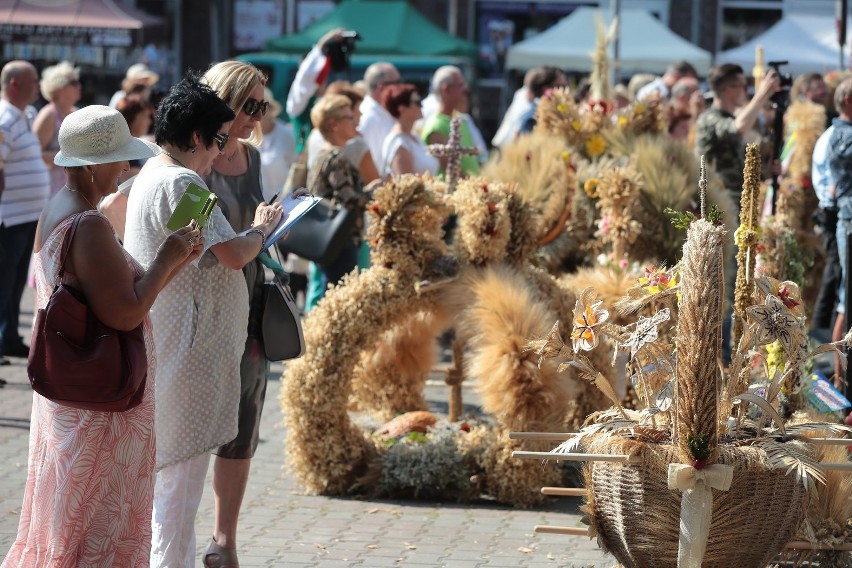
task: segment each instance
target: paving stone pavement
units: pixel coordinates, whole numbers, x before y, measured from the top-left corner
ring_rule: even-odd
[[[556,499],[535,510],[520,510],[484,501],[470,504],[332,498],[305,495],[284,467],[282,414],[278,402],[282,366],[274,364],[261,429],[261,442],[255,458],[240,519],[238,551],[241,567],[344,568],[424,567],[471,568],[500,567],[552,568],[609,568],[616,560],[600,551],[594,541],[581,537],[535,534],[534,525],[579,526],[578,498]],[[26,360],[13,358],[10,366],[0,367],[0,376],[9,383],[0,389],[0,560],[4,557],[15,537],[26,474],[29,419],[32,395],[26,375]],[[196,524],[199,557],[212,528],[212,495],[209,478]],[[34,296],[29,288],[22,303],[22,334],[28,338]],[[448,399],[446,387],[427,387],[427,399],[439,406]],[[476,402],[472,392],[465,390],[465,403]]]

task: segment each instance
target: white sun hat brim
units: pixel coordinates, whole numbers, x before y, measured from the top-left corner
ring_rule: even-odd
[[[118,111],[109,107],[98,105],[90,105],[70,114],[63,120],[59,133],[60,150],[54,158],[54,164],[65,167],[71,167],[102,164],[125,161],[146,159],[161,154],[161,149],[155,144],[131,136],[126,121]]]
[[[54,159],[54,164],[69,167],[91,165],[147,159],[159,155],[162,151],[158,145],[132,136],[131,140],[123,147],[109,153],[89,156],[70,156],[65,154],[60,150],[56,155]]]

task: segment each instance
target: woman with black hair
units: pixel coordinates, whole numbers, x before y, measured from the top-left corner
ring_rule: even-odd
[[[245,343],[249,304],[246,284],[240,269],[258,255],[266,236],[277,225],[282,213],[280,205],[259,204],[255,211],[251,228],[238,236],[217,205],[204,227],[205,246],[202,256],[191,264],[164,289],[151,310],[157,355],[156,414],[157,464],[152,525],[151,566],[195,567],[194,524],[212,451],[237,435],[237,416],[240,397],[240,361]],[[128,200],[125,233],[125,248],[144,265],[151,262],[167,230],[166,224],[190,182],[206,188],[204,178],[225,146],[234,112],[208,87],[199,83],[196,77],[190,75],[173,88],[160,105],[154,134],[164,153],[147,161],[136,179]]]

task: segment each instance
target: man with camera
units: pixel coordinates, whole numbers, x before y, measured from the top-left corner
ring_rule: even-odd
[[[333,57],[329,55],[332,51],[339,53],[331,46],[341,46],[345,40],[344,34],[348,34],[352,41],[357,38],[357,33],[353,37],[354,32],[347,32],[342,28],[337,28],[325,33],[307,55],[301,63],[288,93],[285,108],[291,120],[296,138],[296,150],[298,154],[302,152],[311,129],[310,116],[310,110],[316,97],[321,96],[327,79],[333,68]]]
[[[714,94],[711,106],[698,118],[696,133],[696,152],[698,156],[704,155],[709,162],[714,164],[728,191],[734,199],[734,203],[739,206],[739,197],[742,190],[745,153],[744,135],[753,128],[761,111],[770,99],[781,87],[779,74],[773,70],[767,73],[751,100],[747,102],[747,84],[742,67],[735,64],[722,64],[712,69],[708,78],[708,83]]]

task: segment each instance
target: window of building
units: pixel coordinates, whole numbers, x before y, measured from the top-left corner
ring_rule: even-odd
[[[722,23],[720,33],[720,47],[723,51],[740,45],[759,35],[781,19],[783,12],[783,2],[779,0],[725,0],[722,4]]]

